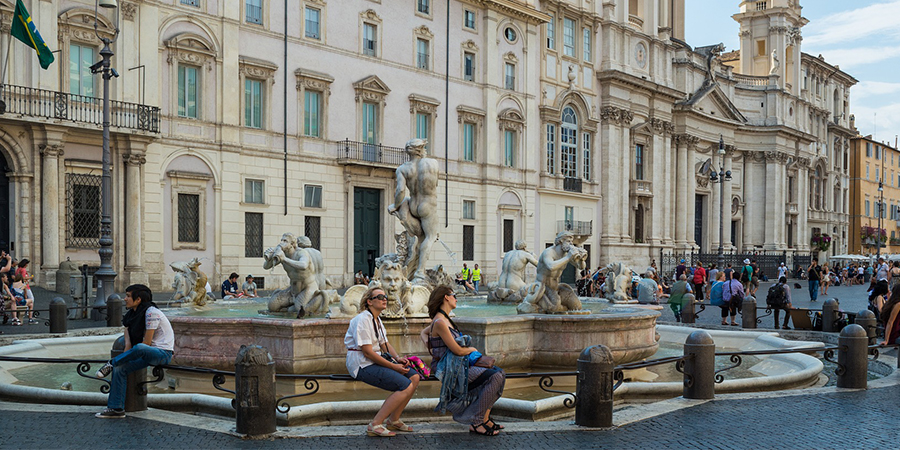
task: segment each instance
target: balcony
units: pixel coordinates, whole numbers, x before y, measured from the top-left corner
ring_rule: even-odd
[[[640,180],[630,180],[630,194],[640,197],[652,197],[652,181]]]
[[[769,86],[771,81],[769,76],[760,76],[748,75],[733,73],[733,77],[737,83],[738,86],[745,87],[765,87]]]
[[[568,231],[577,236],[588,236],[592,235],[592,221],[574,221],[560,220],[557,227],[558,232]]]
[[[628,21],[630,25],[639,30],[642,30],[644,22],[642,18],[638,16],[633,14],[629,14]]]
[[[5,104],[5,111],[2,117],[7,118],[11,116],[43,118],[94,125],[99,129],[102,125],[103,112],[102,99],[98,98],[21,86],[5,85],[0,98]],[[110,127],[144,131],[154,133],[159,133],[159,108],[145,105],[110,100]]]
[[[565,177],[563,181],[563,187],[564,191],[571,192],[582,193],[582,179],[578,178],[570,177]]]
[[[334,143],[337,149],[337,161],[339,164],[354,165],[362,165],[380,167],[395,168],[409,160],[409,157],[404,148],[386,146],[379,144],[370,144],[362,142],[352,141],[348,139],[341,141],[335,141]]]

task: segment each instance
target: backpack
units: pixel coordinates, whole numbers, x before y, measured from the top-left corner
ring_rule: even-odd
[[[766,301],[766,303],[769,307],[782,308],[786,305],[786,292],[783,284],[777,283],[771,286],[768,290]]]
[[[728,288],[731,296],[730,299],[730,303],[736,308],[740,308],[743,302],[743,296],[740,290],[735,292],[733,288],[733,280],[730,280],[727,287]]]
[[[751,266],[744,266],[742,269],[739,282],[740,281],[743,283],[749,282],[752,271],[752,268],[748,269]]]

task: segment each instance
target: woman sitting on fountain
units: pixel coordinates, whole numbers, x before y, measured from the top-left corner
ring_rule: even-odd
[[[387,297],[381,288],[370,288],[363,295],[360,301],[360,313],[351,320],[344,341],[347,350],[346,367],[353,378],[379,388],[393,392],[385,401],[373,420],[367,427],[367,434],[371,436],[390,437],[396,435],[392,430],[403,432],[413,432],[412,427],[404,424],[400,419],[401,414],[415,392],[419,382],[419,376],[405,357],[400,357],[386,338],[385,329],[378,315],[387,308]],[[387,428],[383,423],[387,418],[388,422]],[[374,348],[377,343],[379,351]]]
[[[427,344],[433,358],[431,366],[434,374],[442,381],[440,401],[436,410],[453,412],[453,419],[457,422],[470,425],[469,432],[490,436],[497,435],[504,427],[493,421],[490,416],[490,411],[495,402],[500,398],[505,384],[505,373],[498,367],[488,368],[472,365],[476,362],[470,355],[478,352],[473,346],[463,346],[472,339],[461,333],[449,315],[457,305],[456,295],[450,287],[443,285],[435,288],[429,299],[428,312],[433,322],[421,332],[421,337]]]

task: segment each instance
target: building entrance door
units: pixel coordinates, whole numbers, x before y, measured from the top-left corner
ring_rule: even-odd
[[[701,254],[706,251],[705,245],[703,239],[703,229],[704,219],[703,210],[705,196],[699,195],[695,195],[695,210],[694,237],[696,245],[699,246]]]
[[[353,269],[354,273],[360,270],[369,277],[374,273],[375,259],[381,255],[379,242],[381,229],[380,223],[381,211],[381,190],[361,188],[354,188],[354,262]]]

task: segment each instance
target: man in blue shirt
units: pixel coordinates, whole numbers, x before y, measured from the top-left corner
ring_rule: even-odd
[[[240,276],[236,273],[231,273],[228,280],[225,280],[222,285],[222,289],[221,291],[223,299],[228,299],[237,298],[239,295],[239,286],[237,285],[237,281]]]

